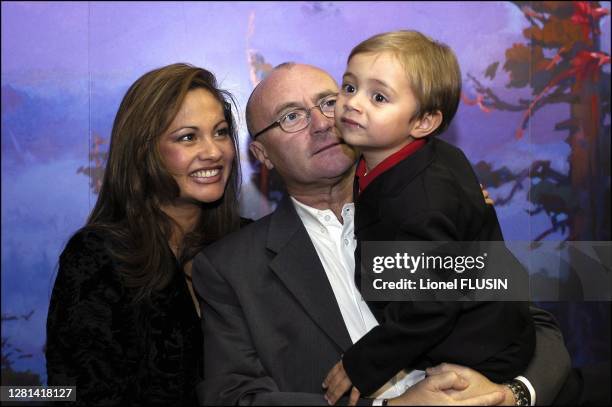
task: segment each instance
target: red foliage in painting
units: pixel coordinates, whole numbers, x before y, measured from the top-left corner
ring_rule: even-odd
[[[594,7],[589,3],[591,2],[578,1],[574,2],[575,8],[574,14],[571,16],[570,21],[574,24],[581,26],[584,38],[585,39],[589,38],[590,29],[594,28],[596,34],[600,34],[600,31],[598,27],[600,18],[609,14],[609,10],[602,7]]]
[[[461,95],[461,100],[466,104],[471,106],[476,105],[484,112],[487,113],[491,112],[491,109],[483,105],[484,97],[482,94],[478,94],[476,98],[477,99],[470,99],[466,94],[462,92]]]
[[[530,172],[529,178],[538,178],[538,182],[533,183],[528,197],[536,208],[531,214],[539,213],[538,209],[551,207],[551,203],[566,216],[566,221],[558,222],[551,218],[552,228],[539,234],[536,240],[541,239],[553,232],[569,230],[569,240],[610,240],[609,204],[605,197],[609,194],[609,173],[610,155],[609,148],[603,148],[610,136],[605,117],[609,115],[610,96],[608,88],[611,75],[601,68],[611,63],[610,56],[599,48],[601,31],[599,27],[601,18],[609,14],[609,10],[601,7],[598,2],[515,2],[531,25],[523,31],[527,43],[516,43],[506,50],[503,68],[509,75],[508,88],[530,88],[533,96],[530,100],[520,99],[518,103],[507,102],[473,76],[467,75],[474,82],[477,93],[475,100],[465,96],[461,99],[468,105],[478,105],[481,110],[490,109],[523,113],[515,135],[516,139],[521,139],[529,121],[539,109],[549,104],[568,103],[570,117],[560,118],[553,130],[569,130],[569,135],[565,140],[571,148],[568,160],[571,167],[567,175],[550,180],[551,173],[545,171],[538,175]],[[493,78],[498,62],[494,62],[485,70],[485,77]],[[515,182],[514,193],[522,179],[505,176],[508,182]],[[537,193],[545,187],[549,188],[548,193]]]
[[[86,174],[90,179],[90,186],[95,194],[98,194],[101,188],[104,171],[108,154],[106,151],[102,151],[101,146],[107,144],[107,140],[94,132],[93,137],[92,144],[89,155],[90,166],[86,167],[82,166],[78,168],[76,172]]]

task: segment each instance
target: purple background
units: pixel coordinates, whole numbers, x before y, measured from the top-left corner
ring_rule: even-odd
[[[214,71],[222,86],[234,93],[242,110],[253,86],[249,74],[248,51],[257,51],[272,65],[287,61],[307,62],[327,70],[338,80],[342,75],[349,49],[372,34],[398,29],[416,29],[452,46],[458,57],[464,77],[469,73],[483,80],[486,67],[494,61],[503,61],[505,50],[515,42],[526,42],[521,31],[529,25],[518,7],[506,2],[463,3],[395,2],[358,3],[310,2],[273,2],[139,3],[120,2],[90,3],[2,2],[2,314],[20,315],[35,311],[29,320],[3,322],[3,335],[28,356],[14,361],[14,368],[38,373],[45,382],[44,347],[47,307],[56,271],[58,256],[70,235],[83,224],[97,197],[89,185],[89,178],[75,170],[87,165],[94,132],[108,139],[119,102],[130,84],[146,71],[174,62],[188,62]],[[568,104],[543,108],[533,119],[521,141],[513,137],[522,114],[495,111],[487,114],[474,106],[461,105],[449,133],[452,140],[463,149],[473,163],[483,160],[515,170],[523,169],[536,159],[551,160],[553,168],[568,173],[566,133],[552,130],[559,116],[567,116]],[[550,225],[545,214],[530,217],[524,210],[530,207],[524,188],[509,205],[496,208],[507,240],[528,240]],[[240,116],[244,178],[242,215],[257,219],[271,208],[263,196],[248,182],[251,172],[245,148],[246,126]],[[531,97],[527,89],[507,89],[508,75],[500,68],[494,80],[485,80],[502,96],[510,100]],[[602,51],[610,54],[610,17],[602,18]],[[494,197],[507,193],[508,186],[489,190]],[[464,81],[464,92],[470,97],[476,97],[468,80]],[[546,240],[559,240],[565,237],[554,233]],[[602,6],[610,9],[610,2],[602,2]]]

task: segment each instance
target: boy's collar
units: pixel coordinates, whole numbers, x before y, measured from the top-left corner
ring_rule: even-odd
[[[396,152],[387,157],[374,168],[369,171],[367,169],[365,160],[362,155],[359,161],[356,171],[356,175],[358,178],[359,193],[363,192],[368,185],[381,174],[387,171],[395,166],[403,160],[423,147],[427,142],[427,138],[420,138],[406,145]]]

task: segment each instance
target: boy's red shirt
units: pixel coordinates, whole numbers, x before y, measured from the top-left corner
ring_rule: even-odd
[[[420,138],[408,144],[398,151],[386,158],[373,169],[367,172],[366,164],[363,155],[360,159],[356,171],[356,176],[358,177],[359,193],[360,193],[376,178],[381,174],[390,169],[409,156],[418,150],[426,144],[426,138]]]

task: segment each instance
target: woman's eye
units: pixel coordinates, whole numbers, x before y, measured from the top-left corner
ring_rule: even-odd
[[[375,93],[377,94],[374,94],[374,100],[379,103],[387,102],[387,98],[383,95],[379,93]]]
[[[355,91],[355,87],[353,85],[349,84],[343,84],[342,89],[345,93],[354,93]]]
[[[220,137],[226,137],[230,135],[230,132],[228,127],[226,127],[217,130],[216,135]]]
[[[191,133],[187,134],[186,134],[179,137],[177,141],[193,141],[195,137],[195,134]]]

